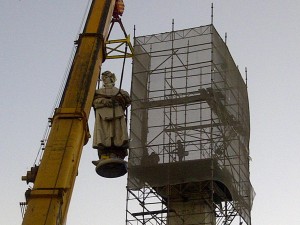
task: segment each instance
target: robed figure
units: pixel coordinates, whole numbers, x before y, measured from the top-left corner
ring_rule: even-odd
[[[131,101],[129,94],[123,90],[115,87],[116,76],[108,70],[102,74],[103,87],[96,90],[93,102],[93,106],[95,110],[95,122],[93,140],[93,148],[98,150],[99,161],[93,163],[100,169],[96,170],[99,175],[107,177],[113,176],[110,171],[107,176],[107,166],[111,167],[118,166],[125,163],[123,160],[126,156],[129,143],[126,119],[126,108],[130,105]],[[103,171],[103,164],[105,164],[105,171]]]

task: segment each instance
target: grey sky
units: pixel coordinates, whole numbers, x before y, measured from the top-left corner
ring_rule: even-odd
[[[175,19],[175,30],[209,24],[211,20],[211,3],[214,2],[214,24],[220,35],[228,34],[228,46],[243,75],[244,67],[248,66],[248,83],[251,117],[251,133],[250,148],[252,160],[251,165],[251,180],[257,195],[255,199],[252,214],[253,225],[265,225],[300,224],[300,216],[297,209],[300,198],[300,156],[299,151],[300,141],[298,137],[300,128],[299,84],[300,20],[300,2],[296,0],[250,0],[184,0],[157,0],[143,1],[139,0],[125,0],[126,9],[123,18],[123,22],[128,32],[133,36],[133,26],[136,25],[136,35],[143,35],[170,31],[172,19]],[[2,79],[0,83],[0,138],[0,157],[1,185],[0,224],[18,225],[22,223],[19,201],[24,201],[24,193],[28,186],[20,179],[33,164],[42,137],[73,47],[73,42],[77,37],[87,1],[77,0],[52,1],[40,0],[0,0],[0,70]],[[83,153],[69,213],[67,224],[78,225],[103,224],[125,224],[126,178],[114,179],[99,178],[90,162],[98,156],[88,143]],[[104,69],[111,69],[117,74],[121,72],[119,62],[103,64]],[[130,60],[127,63],[124,89],[130,90]],[[89,124],[92,130],[93,122],[92,118]]]

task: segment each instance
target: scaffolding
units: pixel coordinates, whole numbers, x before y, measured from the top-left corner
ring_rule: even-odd
[[[247,87],[225,44],[212,24],[211,25],[164,33],[138,37],[134,38],[134,51],[131,95],[132,99],[130,130],[130,147],[128,164],[127,201],[127,209],[126,224],[134,225],[145,224],[193,225],[200,224],[221,224],[228,225],[237,220],[239,224],[244,223],[251,225],[251,210],[254,193],[249,176],[249,147],[250,123]]]

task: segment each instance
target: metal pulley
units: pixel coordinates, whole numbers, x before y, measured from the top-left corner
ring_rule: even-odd
[[[113,13],[113,17],[115,18],[119,18],[120,15],[121,17],[124,11],[125,7],[123,0],[117,0],[115,4],[115,5]]]

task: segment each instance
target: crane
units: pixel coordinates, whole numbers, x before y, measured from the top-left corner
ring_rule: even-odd
[[[38,167],[33,167],[21,180],[34,183],[33,188],[25,192],[27,206],[22,225],[61,225],[66,223],[67,214],[78,169],[83,147],[87,142],[90,136],[87,122],[90,112],[96,87],[98,76],[102,63],[105,59],[105,41],[108,35],[111,19],[117,14],[122,15],[124,8],[123,1],[119,0],[93,0],[89,12],[84,29],[76,43],[78,46],[75,54],[61,101],[51,120],[51,129],[41,162]]]

